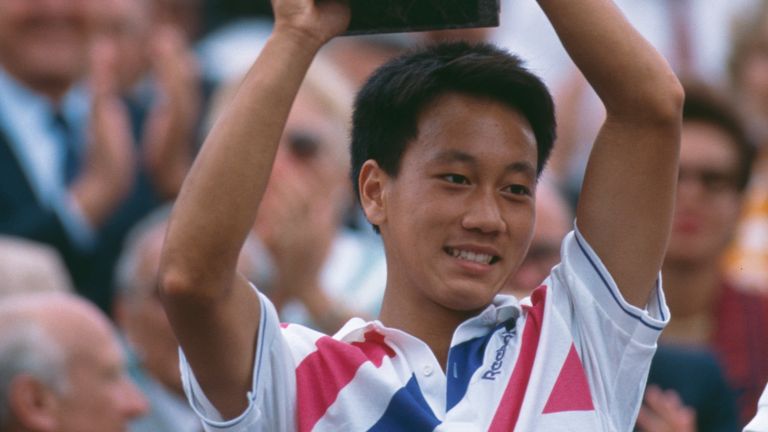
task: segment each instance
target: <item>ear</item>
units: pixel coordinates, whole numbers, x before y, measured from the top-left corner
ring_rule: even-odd
[[[58,397],[53,390],[48,388],[35,377],[28,374],[20,374],[12,379],[9,389],[9,404],[13,419],[25,429],[39,431],[54,431],[57,427],[57,418],[56,414],[58,403]]]
[[[361,206],[369,222],[379,227],[386,219],[385,205],[386,203],[384,192],[386,183],[389,179],[389,175],[373,160],[368,160],[362,165],[358,181]]]

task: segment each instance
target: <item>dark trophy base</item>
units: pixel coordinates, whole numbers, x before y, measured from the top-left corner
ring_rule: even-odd
[[[493,27],[499,25],[499,0],[350,0],[351,16],[351,22],[345,35],[403,32],[450,29],[474,27]]]

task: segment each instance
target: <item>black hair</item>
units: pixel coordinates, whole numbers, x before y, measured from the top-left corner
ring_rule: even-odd
[[[736,180],[737,190],[741,192],[745,190],[749,182],[756,153],[756,149],[748,133],[738,112],[729,99],[715,89],[700,82],[691,81],[684,84],[685,94],[685,101],[683,107],[683,122],[702,122],[717,127],[731,137],[738,159],[738,172]]]
[[[445,93],[456,92],[489,99],[499,102],[521,113],[530,124],[537,142],[537,174],[540,174],[552,149],[556,127],[552,97],[543,82],[525,68],[518,57],[488,43],[472,44],[464,42],[451,42],[427,47],[398,57],[379,68],[369,79],[357,95],[353,117],[351,151],[351,176],[355,192],[359,199],[358,178],[363,164],[372,158],[388,175],[397,176],[406,145],[418,135],[418,117],[429,103]]]

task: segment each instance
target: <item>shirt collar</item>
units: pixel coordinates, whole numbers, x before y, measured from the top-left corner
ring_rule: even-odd
[[[34,115],[39,116],[47,114],[49,118],[53,111],[52,103],[45,97],[28,88],[14,78],[0,67],[0,112],[4,117],[10,128],[14,122],[7,116],[15,116],[28,118]]]
[[[57,107],[46,97],[30,89],[12,76],[0,66],[0,125],[4,126],[6,130],[15,131],[11,134],[23,134],[23,129],[29,125],[48,125],[53,114]],[[90,111],[90,96],[86,87],[82,82],[71,88],[64,96],[58,108],[70,125],[85,125]],[[79,138],[84,137],[84,130],[75,130]],[[78,139],[79,144],[85,140]]]
[[[511,295],[498,294],[493,300],[482,312],[468,319],[458,326],[454,333],[454,341],[453,345],[476,336],[479,332],[483,333],[506,323],[514,323],[522,314],[522,307],[517,298]],[[383,323],[377,320],[367,322],[360,318],[352,318],[334,335],[335,339],[349,342],[362,340],[365,332],[376,329],[386,336],[393,334],[404,334],[404,332],[395,328],[386,327]]]

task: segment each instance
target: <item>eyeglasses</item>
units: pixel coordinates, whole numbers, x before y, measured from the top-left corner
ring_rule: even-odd
[[[315,159],[319,154],[321,146],[321,138],[317,135],[311,132],[305,131],[287,131],[288,147],[291,153],[299,160],[308,161]]]
[[[728,192],[736,192],[738,189],[738,177],[735,172],[726,170],[720,170],[713,168],[708,168],[692,169],[680,167],[678,179],[678,187],[682,184],[688,181],[694,181],[704,189],[705,191],[718,194]]]

